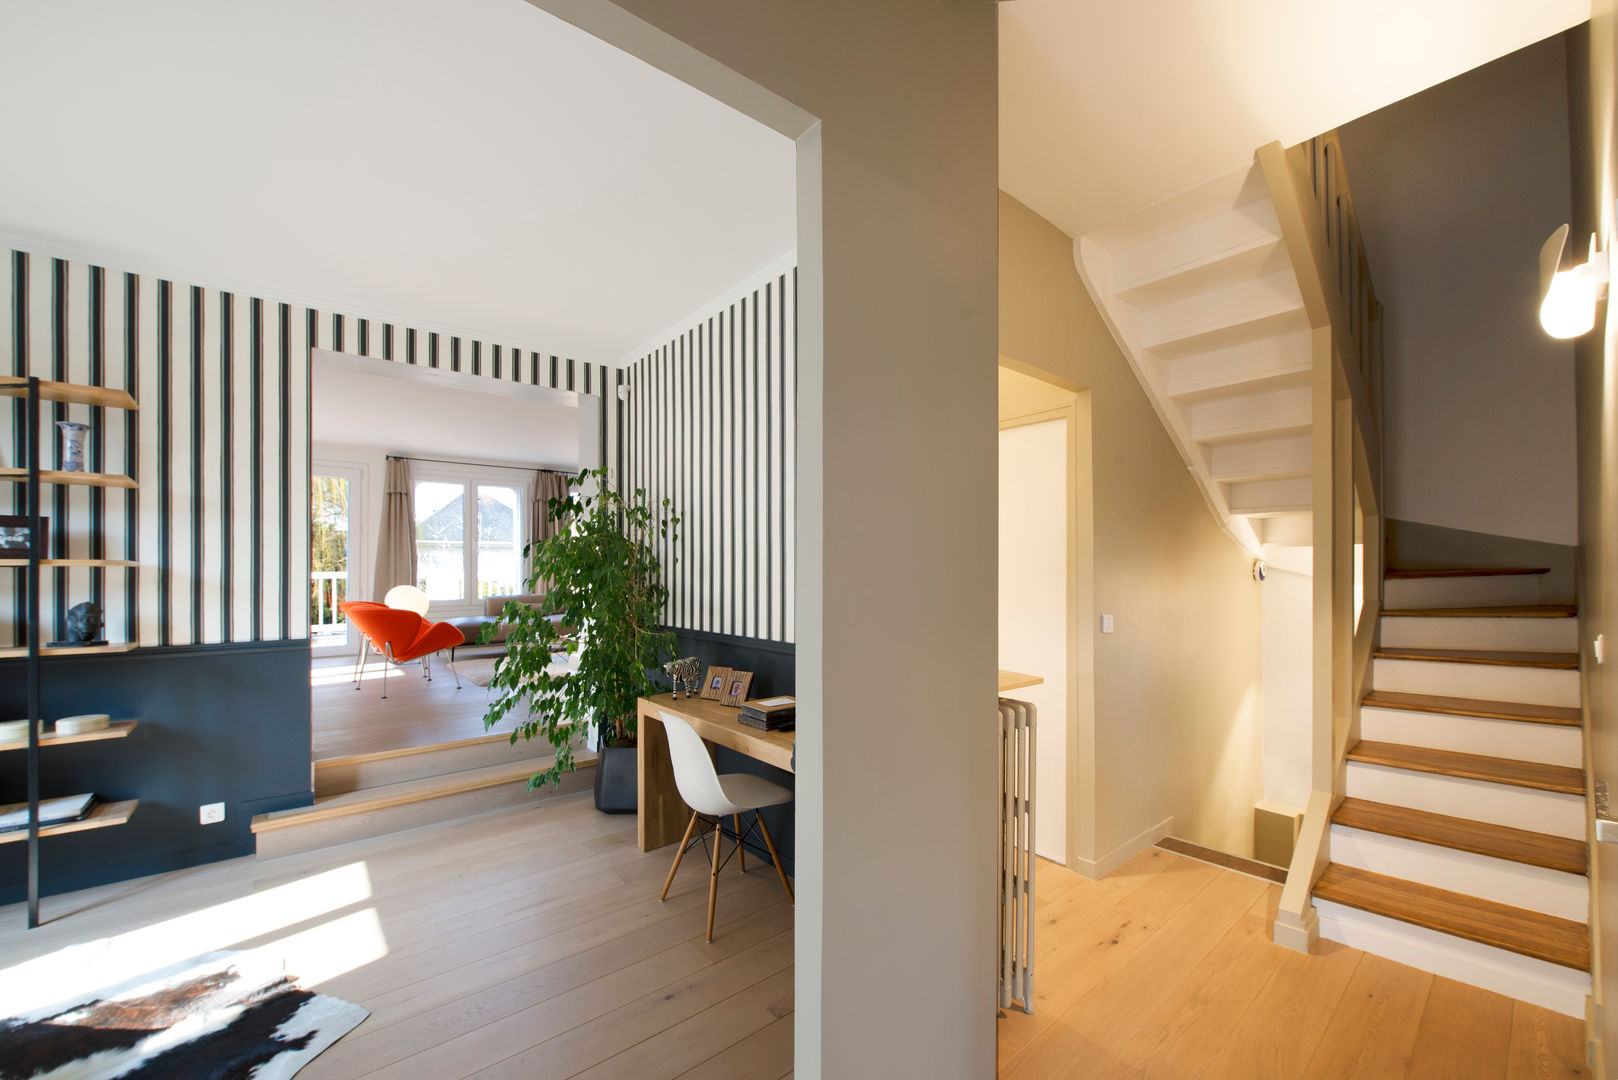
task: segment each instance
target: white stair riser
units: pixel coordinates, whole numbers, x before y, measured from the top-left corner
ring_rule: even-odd
[[[1302,303],[1297,283],[1290,269],[1263,277],[1240,281],[1142,312],[1140,325],[1148,347],[1157,348],[1162,343],[1177,342],[1189,335],[1200,334],[1287,309],[1300,308]]]
[[[1346,795],[1352,797],[1488,823],[1581,840],[1585,838],[1585,800],[1579,796],[1351,761],[1346,765]]]
[[[1423,970],[1571,1016],[1584,1017],[1586,996],[1592,991],[1589,973],[1564,967],[1317,898],[1315,902],[1322,937]]]
[[[1441,607],[1460,607],[1486,605],[1527,605],[1540,603],[1539,577],[1535,575],[1506,575],[1483,577],[1422,578],[1398,578],[1385,581],[1383,607],[1390,610]]]
[[[1583,738],[1580,728],[1554,725],[1420,712],[1365,706],[1361,710],[1361,738],[1368,741],[1387,742],[1519,760],[1574,767],[1582,766]]]
[[[1373,685],[1380,690],[1531,704],[1577,707],[1580,703],[1579,671],[1497,665],[1378,658],[1373,663]]]
[[[1250,277],[1251,254],[1281,244],[1280,227],[1271,201],[1266,198],[1221,212],[1183,228],[1120,250],[1113,255],[1112,265],[1115,294],[1137,307],[1154,306],[1187,294],[1175,278],[1194,278],[1200,292],[1237,280],[1225,274],[1223,265],[1237,262]]]
[[[1572,618],[1472,618],[1383,616],[1380,625],[1380,639],[1383,646],[1415,648],[1575,652],[1579,649],[1577,620]]]
[[[1588,881],[1586,877],[1339,825],[1331,826],[1330,850],[1332,862],[1578,922],[1587,922],[1589,910]]]
[[[1218,441],[1222,439],[1239,437],[1236,433],[1291,430],[1299,427],[1308,428],[1312,418],[1310,392],[1307,387],[1268,391],[1259,393],[1196,403],[1188,409],[1192,437],[1199,441]]]
[[[1214,479],[1224,481],[1287,475],[1309,475],[1312,467],[1311,445],[1309,436],[1294,436],[1284,438],[1219,444],[1209,447],[1206,453],[1210,473]]]

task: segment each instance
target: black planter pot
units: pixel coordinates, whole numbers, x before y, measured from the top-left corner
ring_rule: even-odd
[[[598,752],[594,790],[595,806],[601,812],[613,814],[634,814],[637,809],[638,762],[636,746],[628,745],[601,748]]]

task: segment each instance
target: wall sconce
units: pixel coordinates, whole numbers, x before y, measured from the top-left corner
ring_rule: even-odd
[[[1597,301],[1606,293],[1609,276],[1608,253],[1597,250],[1596,234],[1591,234],[1588,258],[1585,263],[1565,269],[1560,268],[1569,229],[1565,223],[1553,233],[1543,246],[1540,255],[1541,303],[1539,313],[1541,325],[1550,336],[1560,339],[1574,338],[1589,332],[1594,326]]]

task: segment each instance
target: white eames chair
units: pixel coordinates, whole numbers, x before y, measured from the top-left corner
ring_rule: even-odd
[[[680,796],[694,810],[659,899],[665,901],[684,854],[694,843],[693,838],[699,818],[713,818],[712,852],[707,919],[707,942],[712,942],[719,873],[722,866],[720,847],[720,824],[725,815],[733,818],[737,837],[735,851],[741,871],[745,873],[744,841],[755,826],[759,830],[790,901],[794,900],[791,887],[759,809],[792,802],[793,791],[763,778],[745,773],[718,774],[709,752],[701,737],[684,719],[660,709],[660,717],[666,731],[670,755]],[[752,813],[755,820],[745,835],[741,828],[741,814]],[[707,833],[697,836],[695,841],[707,844]]]

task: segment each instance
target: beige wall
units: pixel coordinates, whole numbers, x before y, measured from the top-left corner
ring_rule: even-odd
[[[1175,835],[1224,851],[1252,855],[1252,807],[1261,797],[1261,598],[1246,555],[1221,531],[1131,370],[1092,304],[1074,267],[1070,237],[1003,192],[1000,197],[1000,350],[1003,358],[1091,391],[1095,610],[1115,616],[1115,633],[1094,635],[1096,816],[1093,854],[1098,863],[1172,816]]]
[[[994,5],[956,0],[890,0],[879,4],[738,0],[673,5],[659,0],[533,0],[769,124],[798,142],[799,360],[797,855],[795,1062],[799,1078],[880,1076],[983,1077],[994,1074],[997,935],[995,814],[996,312],[995,304],[996,50]]]
[[[1384,319],[1385,506],[1387,518],[1569,546],[1576,541],[1572,346],[1545,335],[1537,320],[1538,248],[1569,215],[1567,84],[1564,42],[1558,34],[1342,126],[1343,155]]]
[[[1610,298],[1596,330],[1576,342],[1576,373],[1579,516],[1579,598],[1586,719],[1587,763],[1595,780],[1618,781],[1618,681],[1614,677],[1618,578],[1618,324]],[[1595,0],[1589,30],[1570,33],[1568,63],[1572,142],[1574,235],[1610,237],[1615,224],[1613,199],[1618,195],[1618,128],[1613,111],[1618,100],[1618,0]],[[1595,1033],[1602,1041],[1606,1077],[1618,1077],[1618,878],[1618,858],[1610,845],[1593,844],[1592,903],[1596,1000],[1602,1004],[1603,1030]],[[1607,638],[1608,656],[1603,666],[1594,664],[1589,643],[1599,634]]]

